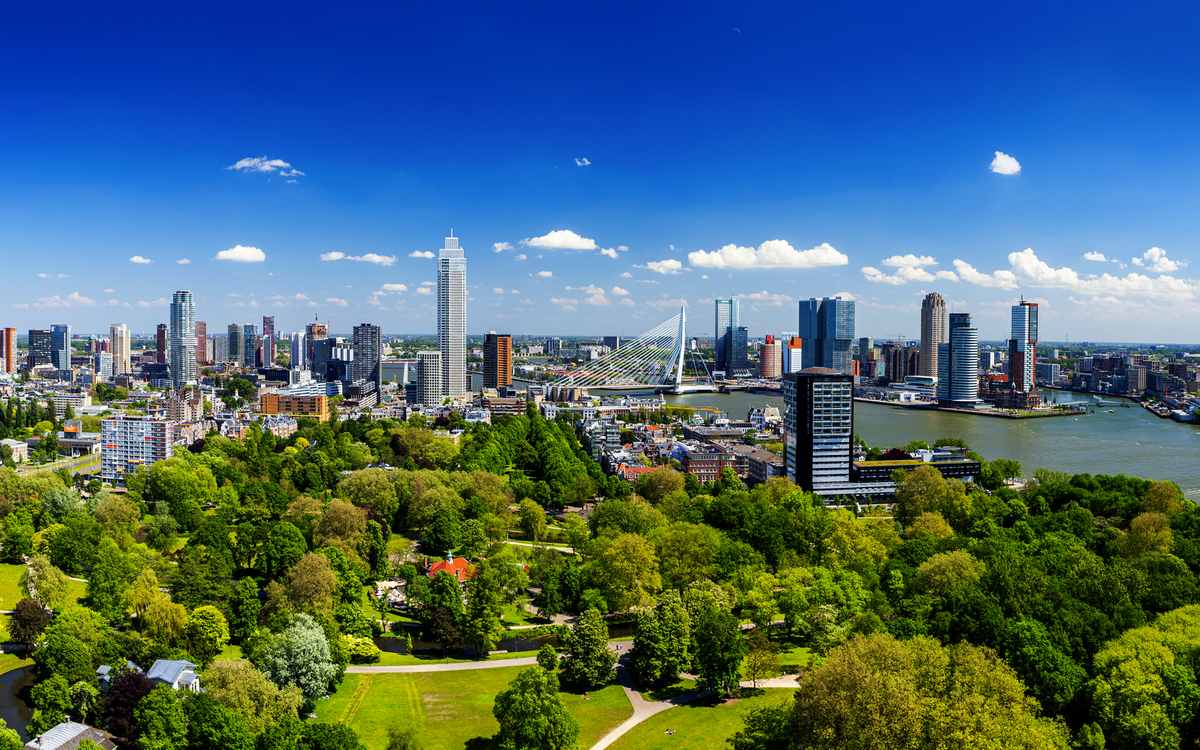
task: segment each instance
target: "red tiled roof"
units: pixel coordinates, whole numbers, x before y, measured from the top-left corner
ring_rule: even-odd
[[[468,561],[464,558],[455,558],[451,561],[441,560],[430,566],[427,575],[432,578],[439,572],[444,571],[448,572],[456,577],[461,583],[472,575],[474,570]]]

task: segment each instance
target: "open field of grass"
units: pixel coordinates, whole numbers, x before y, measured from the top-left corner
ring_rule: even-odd
[[[724,701],[702,700],[673,708],[656,715],[639,724],[612,745],[613,750],[707,750],[726,747],[726,740],[742,728],[742,718],[750,709],[783,701],[793,693],[789,689],[762,690],[756,695]],[[670,730],[674,730],[675,734],[666,734]]]
[[[25,597],[26,593],[19,584],[20,575],[26,567],[22,564],[1,564],[0,569],[0,610],[12,610],[20,599]]]
[[[23,658],[24,654],[20,655],[5,653],[0,655],[0,674],[13,670],[29,666],[33,664],[32,659],[27,658]]]
[[[429,750],[459,750],[469,745],[474,750],[481,750],[489,745],[486,741],[499,727],[492,716],[492,706],[496,694],[505,688],[521,669],[515,667],[477,671],[406,674],[347,675],[339,692],[328,700],[319,700],[315,711],[321,721],[343,721],[355,730],[369,750],[381,750],[387,746],[387,729],[394,724],[418,729]],[[615,684],[590,693],[590,700],[584,700],[581,692],[560,691],[564,703],[580,723],[579,747],[586,748],[631,715],[632,710],[620,687]]]
[[[375,665],[386,666],[402,666],[461,663],[479,661],[472,658],[452,655],[447,658],[421,654],[413,655],[390,652],[383,652],[380,661]],[[486,661],[492,661],[535,656],[537,652],[510,652],[490,656]]]

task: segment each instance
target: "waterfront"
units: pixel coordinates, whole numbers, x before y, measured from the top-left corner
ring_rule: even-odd
[[[869,445],[884,447],[904,444],[913,439],[932,441],[945,436],[960,437],[987,459],[1003,457],[1020,461],[1028,478],[1039,466],[1071,473],[1118,474],[1174,481],[1191,496],[1200,499],[1200,428],[1158,418],[1136,404],[1131,408],[1097,407],[1094,413],[1073,417],[1015,420],[986,418],[957,413],[908,409],[891,405],[855,402],[854,429]],[[749,407],[782,406],[782,398],[742,392],[725,395],[701,394],[665,397],[668,403],[695,407],[710,406],[729,413],[731,419],[745,419]],[[1068,392],[1052,392],[1047,396],[1061,404],[1091,401],[1089,396]]]

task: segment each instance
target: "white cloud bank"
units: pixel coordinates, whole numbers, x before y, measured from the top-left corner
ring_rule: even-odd
[[[281,159],[272,159],[264,156],[262,157],[244,158],[232,165],[223,168],[227,170],[233,170],[247,172],[261,172],[268,173],[291,168],[291,164]],[[304,175],[296,170],[287,171],[283,176]]]
[[[216,260],[239,262],[264,262],[266,257],[264,252],[260,248],[237,245],[235,247],[218,252],[216,256]]]
[[[520,242],[523,246],[550,249],[579,250],[595,250],[599,248],[593,239],[585,238],[570,230],[554,230],[543,236],[525,239]]]
[[[431,259],[435,258],[435,254],[431,251],[414,251],[407,256],[411,258],[416,258]]]
[[[136,264],[150,264],[154,262],[150,259],[146,258],[139,255],[136,255],[129,258],[129,261]]]
[[[901,255],[895,255],[881,261],[882,265],[893,267],[920,267],[938,264],[935,258],[928,256],[916,256],[912,254]]]
[[[846,265],[849,261],[848,256],[838,251],[827,243],[799,252],[784,240],[771,240],[761,244],[757,249],[730,244],[711,252],[700,250],[688,254],[689,264],[696,267],[740,269],[773,268],[811,268]]]
[[[1116,276],[1108,274],[1082,276],[1068,267],[1055,268],[1038,258],[1031,248],[1008,254],[1010,269],[1001,269],[989,274],[980,272],[964,261],[955,259],[954,264],[962,280],[977,285],[1010,291],[1022,286],[1059,289],[1082,295],[1113,297],[1141,296],[1160,301],[1192,300],[1200,296],[1200,283],[1167,275],[1152,277],[1132,272],[1125,276]],[[1178,268],[1181,264],[1168,260],[1162,252],[1155,253],[1153,248],[1142,256],[1142,267],[1155,272],[1155,268]]]
[[[1141,258],[1133,258],[1132,263],[1149,271],[1161,273],[1171,273],[1179,270],[1187,265],[1187,261],[1172,261],[1167,258],[1166,251],[1156,247],[1152,247],[1144,253]]]
[[[679,274],[683,266],[680,261],[673,259],[666,259],[661,261],[651,261],[643,265],[636,265],[633,267],[643,268],[660,274],[669,275]]]
[[[1003,175],[1020,175],[1021,165],[1015,158],[999,151],[995,151],[995,157],[989,166],[989,168],[992,172]]]
[[[358,256],[349,256],[339,251],[333,251],[319,255],[320,260],[328,262],[333,261],[346,260],[371,263],[386,266],[392,266],[397,260],[397,256],[385,256],[374,253],[368,253]],[[432,253],[423,254],[419,252],[414,252],[408,257],[434,257]]]

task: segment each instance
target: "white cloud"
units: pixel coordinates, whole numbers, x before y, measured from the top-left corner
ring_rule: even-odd
[[[1002,152],[996,151],[994,159],[989,166],[990,170],[996,173],[1004,175],[1015,175],[1019,174],[1021,170],[1021,166],[1016,159]]]
[[[575,163],[579,166],[588,166],[592,163],[586,158],[575,158]]]
[[[344,258],[345,254],[339,251],[332,251],[334,252],[324,253],[320,255],[320,260],[325,261],[336,261]]]
[[[789,295],[772,294],[765,291],[761,292],[738,296],[744,299],[763,301],[772,306],[782,307],[784,302],[789,302],[793,300]]]
[[[108,306],[117,306],[120,304],[118,300],[114,299],[111,299],[104,303],[104,304]]]
[[[250,307],[255,308],[259,307],[259,303],[256,300],[252,300],[248,305]]]
[[[402,283],[400,284],[389,283],[382,286],[382,290],[388,292],[404,292],[408,291],[408,287]]]
[[[111,293],[115,292],[115,289],[111,288],[108,288],[102,291],[104,291],[104,293]]]
[[[422,281],[420,286],[436,286],[436,282],[432,281]]]
[[[330,297],[325,299],[326,302],[338,306],[344,307],[348,305],[347,300],[333,297]]]
[[[12,303],[11,307],[18,309],[28,309],[30,304],[26,303]]]
[[[95,306],[96,302],[73,291],[65,300],[57,295],[47,297],[43,297],[37,302],[32,305],[36,308],[66,308],[82,306]]]
[[[367,253],[360,256],[345,256],[346,260],[372,263],[385,266],[391,266],[397,261],[397,256],[384,256],[374,253]],[[430,252],[429,257],[434,256]]]
[[[882,265],[893,267],[919,267],[931,265],[937,265],[935,258],[928,256],[916,256],[912,254],[901,255],[895,255],[883,260]]]
[[[40,278],[44,278],[48,279],[53,278],[69,278],[69,275],[60,273],[61,274],[55,274],[39,273],[38,276]]]
[[[611,291],[612,294],[619,296],[625,296],[629,295],[629,291],[622,288],[618,286],[614,286]]]
[[[562,311],[573,312],[578,311],[575,306],[579,304],[577,300],[566,298],[551,298],[552,303],[561,306]]]
[[[601,249],[600,252],[601,254],[615,259],[618,257],[618,253],[616,249],[612,248],[608,248],[606,249]]]
[[[265,261],[265,254],[260,248],[237,245],[235,247],[218,252],[216,256],[216,260],[240,262],[261,262]]]
[[[414,251],[407,256],[413,258],[418,258],[431,259],[435,258],[435,254],[431,251]]]
[[[1083,256],[1085,260],[1101,262],[1109,262],[1110,260],[1103,253],[1097,252],[1088,252]],[[1116,262],[1114,259],[1112,262]]]
[[[524,254],[520,254],[515,257],[514,261],[523,261],[527,259],[527,255]]]
[[[601,290],[584,300],[586,304],[597,306],[607,306],[611,304],[611,301],[607,298],[602,290]]]
[[[709,279],[708,275],[704,274],[702,274],[701,278],[706,280]]]
[[[510,243],[506,242],[497,242],[493,244],[493,252],[500,253],[506,251],[510,251],[514,248]]]
[[[634,301],[628,298],[621,299],[619,304],[623,306],[633,306],[635,305]]]
[[[550,271],[537,271],[537,276],[545,278],[549,278],[553,276],[553,273]]]
[[[129,258],[129,261],[138,264],[149,264],[154,262],[149,259],[143,257],[139,255],[136,255]]]
[[[501,294],[505,293],[505,292],[504,288],[498,287],[492,289],[493,293],[497,294]]]
[[[177,259],[176,263],[182,265],[192,264],[191,263],[190,259],[186,258],[182,258],[178,260]]]
[[[554,230],[543,236],[521,240],[520,244],[530,247],[571,250],[594,250],[598,248],[594,240],[583,237],[570,230]]]
[[[164,307],[168,306],[168,301],[164,298],[159,298],[158,300],[150,301],[140,301],[136,303],[138,307],[147,308]]]
[[[868,266],[861,269],[866,280],[874,282],[895,285],[902,285],[910,281],[931,282],[937,280],[942,280],[956,282],[960,280],[953,271],[938,271],[935,275],[919,267],[905,266],[899,267],[895,275],[888,275],[873,267]]]
[[[304,293],[298,293],[297,294],[288,296],[282,295],[275,295],[269,298],[275,300],[296,300],[305,301],[309,299]]]
[[[682,268],[682,263],[674,259],[667,259],[660,261],[651,261],[643,265],[635,264],[635,267],[642,268],[665,275],[674,275],[679,273]]]
[[[1169,273],[1174,272],[1187,265],[1187,261],[1172,261],[1167,258],[1166,251],[1156,247],[1152,247],[1144,253],[1141,258],[1133,258],[1132,263],[1149,271],[1160,273]]]
[[[649,301],[645,303],[646,305],[657,308],[668,308],[689,307],[686,299],[663,299],[661,300]]]
[[[848,256],[838,251],[827,243],[802,251],[797,251],[784,240],[772,240],[762,243],[757,249],[729,244],[714,252],[698,251],[689,253],[688,259],[691,266],[740,269],[759,268],[811,268],[844,265],[848,264]]]
[[[623,272],[620,277],[621,278],[633,278],[631,273],[627,272]]]
[[[416,294],[423,295],[433,295],[433,291],[431,287],[424,286],[418,287],[415,291]]]
[[[957,258],[953,263],[959,275],[963,281],[985,287],[998,288],[1010,291],[1016,289],[1018,285],[1015,276],[1011,271],[1003,270],[997,271],[991,275],[980,272],[968,263]]]
[[[273,172],[279,169],[286,169],[292,166],[288,163],[279,159],[270,159],[266,156],[261,157],[245,158],[240,160],[233,165],[225,167],[226,170],[232,170],[264,172]]]
[[[831,297],[836,298],[848,301],[857,301],[858,298],[854,295],[848,292],[842,292],[840,293],[836,293]]]
[[[283,171],[279,174],[284,177],[289,177],[306,176],[306,173],[303,172],[296,169],[292,169],[289,171]],[[298,182],[296,180],[292,179],[287,181],[290,183]]]

